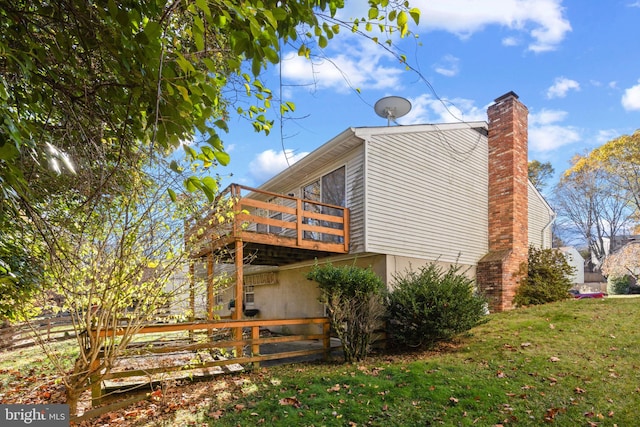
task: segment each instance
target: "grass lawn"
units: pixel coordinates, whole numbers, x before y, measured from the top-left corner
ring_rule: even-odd
[[[496,426],[500,425],[539,426],[547,423],[559,426],[637,426],[640,397],[640,334],[635,320],[640,319],[640,298],[601,300],[576,300],[491,315],[489,322],[472,330],[470,334],[436,350],[403,354],[378,355],[361,364],[321,363],[285,365],[179,387],[168,387],[161,400],[143,403],[108,416],[112,425],[283,426]],[[7,369],[7,359],[0,354],[0,369]],[[95,424],[105,425],[104,417]]]

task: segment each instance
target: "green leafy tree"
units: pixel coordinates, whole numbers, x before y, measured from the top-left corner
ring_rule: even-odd
[[[297,46],[299,54],[308,57],[314,45],[323,49],[342,27],[357,32],[378,28],[383,32],[399,31],[402,36],[408,33],[409,19],[419,20],[419,11],[408,7],[407,2],[371,1],[367,17],[347,22],[338,20],[336,13],[345,6],[343,0],[290,1],[187,1],[107,2],[99,4],[83,0],[53,1],[2,0],[0,4],[0,106],[4,118],[0,121],[0,182],[3,198],[31,198],[32,178],[48,163],[54,170],[64,168],[78,172],[112,165],[104,173],[126,177],[126,164],[129,153],[144,150],[171,151],[198,134],[207,142],[198,149],[184,146],[191,159],[210,165],[225,164],[230,161],[218,132],[227,130],[225,119],[234,95],[224,91],[236,84],[256,102],[249,108],[238,110],[249,118],[256,130],[269,132],[271,125],[263,113],[272,101],[271,91],[257,79],[266,65],[279,63],[281,41]],[[190,176],[183,183],[189,191],[203,190],[211,200],[216,190],[215,183]],[[97,190],[114,177],[98,175]],[[281,109],[290,109],[293,104],[283,103]]]
[[[473,280],[460,273],[460,266],[451,266],[446,270],[434,263],[430,263],[417,271],[410,271],[396,277],[392,292],[388,295],[388,327],[393,339],[403,346],[421,348],[431,347],[438,342],[449,340],[458,334],[464,332],[481,323],[486,318],[487,302],[485,298],[475,292]]]
[[[145,157],[168,154],[182,146],[195,172],[174,162],[171,166],[188,192],[203,192],[211,201],[217,192],[217,180],[210,176],[212,168],[230,161],[221,136],[227,129],[228,112],[233,108],[250,121],[256,131],[269,133],[272,124],[264,114],[274,101],[271,90],[258,78],[267,65],[279,63],[281,46],[290,46],[307,58],[315,48],[323,49],[342,28],[362,34],[374,28],[387,35],[398,31],[402,37],[409,33],[409,20],[419,21],[419,10],[410,8],[405,1],[370,0],[367,16],[350,21],[338,20],[338,11],[344,7],[343,0],[271,1],[156,0],[141,2],[89,2],[85,0],[0,0],[0,212],[4,217],[0,225],[21,230],[31,235],[26,243],[4,231],[4,249],[0,249],[0,282],[22,292],[32,280],[14,280],[38,275],[37,270],[25,275],[16,270],[38,265],[7,256],[7,252],[36,255],[31,246],[60,250],[56,237],[62,224],[51,222],[50,206],[65,198],[70,225],[76,209],[90,209],[106,199],[128,193],[136,185],[130,177],[149,163]],[[248,107],[236,107],[235,100],[241,96],[249,97]],[[294,108],[293,103],[283,101],[279,109],[283,115]],[[177,187],[169,187],[168,192],[175,200]],[[182,144],[197,137],[199,145]],[[383,44],[376,36],[371,40]]]
[[[538,191],[542,191],[547,184],[547,182],[553,175],[555,171],[550,162],[541,163],[541,162],[537,160],[533,160],[528,163],[528,175],[529,179]]]
[[[363,360],[368,353],[375,330],[381,327],[381,323],[385,312],[384,300],[385,288],[384,281],[370,269],[366,269],[355,266],[342,266],[338,267],[329,264],[320,266],[316,264],[306,278],[318,282],[321,293],[320,302],[326,305],[329,315],[332,328],[342,343],[345,361],[350,362]]]
[[[16,221],[10,216],[0,215],[0,324],[5,321],[15,321],[18,315],[18,310],[24,300],[28,300],[32,292],[37,289],[37,284],[42,280],[43,260],[43,253],[45,249],[39,241],[34,238],[31,227],[23,221]]]
[[[528,264],[523,264],[520,269],[521,278],[514,301],[517,306],[538,305],[558,301],[569,298],[569,290],[573,285],[571,278],[575,270],[568,262],[564,254],[556,249],[541,249],[530,245],[528,255]]]

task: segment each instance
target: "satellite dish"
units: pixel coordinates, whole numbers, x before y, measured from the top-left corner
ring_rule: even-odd
[[[377,101],[374,107],[376,114],[388,120],[388,127],[391,121],[403,116],[407,114],[411,109],[411,103],[407,99],[396,96],[388,96]]]

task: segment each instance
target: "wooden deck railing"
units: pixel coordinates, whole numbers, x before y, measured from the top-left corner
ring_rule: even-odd
[[[240,238],[244,241],[272,245],[342,253],[349,253],[349,212],[348,208],[261,190],[237,184],[231,184],[215,200],[210,211],[205,217],[194,223],[188,229],[187,236],[196,236],[190,244],[197,246],[194,252],[199,253],[198,246],[206,245],[210,248],[212,243],[219,242],[222,246],[234,239]]]
[[[223,349],[236,349],[236,357],[191,365],[153,366],[143,369],[108,372],[104,374],[96,373],[91,382],[92,405],[99,405],[103,396],[102,382],[111,379],[143,376],[148,377],[154,374],[201,369],[236,364],[245,364],[250,363],[256,368],[262,361],[273,360],[317,354],[323,354],[323,358],[327,359],[331,352],[329,319],[325,317],[313,318],[279,319],[233,320],[198,322],[150,325],[142,327],[135,334],[161,334],[202,331],[211,336],[212,331],[244,329],[249,329],[251,338],[239,340],[209,340],[205,342],[191,342],[186,344],[182,341],[178,341],[174,344],[163,342],[161,346],[146,342],[141,352],[150,355],[189,351]],[[290,326],[293,325],[320,325],[321,333],[266,337],[260,338],[260,327],[279,326]],[[320,348],[265,354],[260,352],[261,344],[288,343],[305,340],[318,340],[323,343]],[[95,342],[98,337],[103,338],[122,336],[125,329],[112,329],[110,330],[90,330]],[[102,361],[96,360],[93,365],[98,368]]]

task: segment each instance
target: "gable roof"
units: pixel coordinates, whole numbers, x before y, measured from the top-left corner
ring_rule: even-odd
[[[472,129],[486,136],[488,127],[487,122],[482,121],[470,122],[392,126],[366,127],[352,127],[347,129],[273,177],[257,188],[268,191],[285,188],[293,188],[307,179],[309,172],[317,170],[343,156],[362,144],[368,139],[377,136],[426,132],[438,132],[461,129]]]

